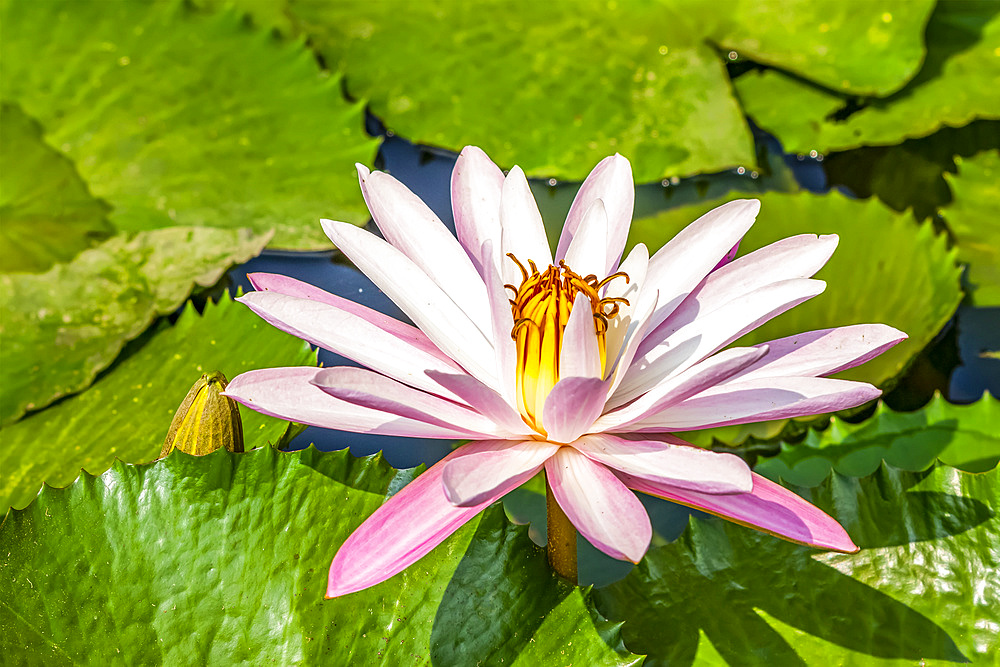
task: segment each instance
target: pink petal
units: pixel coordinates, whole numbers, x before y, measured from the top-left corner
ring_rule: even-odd
[[[608,216],[602,200],[596,199],[586,212],[566,252],[565,259],[566,264],[575,272],[581,276],[595,275],[602,278],[608,274]]]
[[[823,292],[826,284],[822,281],[807,279],[795,279],[769,285],[737,299],[686,325],[644,354],[638,354],[621,385],[616,392],[611,403],[616,407],[640,395],[657,382],[683,371],[724,347],[744,334],[797,305]]]
[[[807,545],[849,553],[859,550],[842,526],[830,516],[792,492],[753,472],[753,489],[750,493],[734,495],[711,495],[678,488],[623,474],[618,475],[630,488],[704,511],[787,540]]]
[[[796,278],[808,278],[815,274],[828,260],[837,246],[839,238],[835,235],[818,236],[810,234],[803,234],[778,241],[738,259],[711,274],[654,330],[649,333],[640,348],[640,355],[685,325],[762,288]]]
[[[491,341],[492,333],[487,334],[480,330],[475,322],[416,265],[396,248],[372,234],[351,224],[326,220],[321,220],[324,230],[339,249],[367,276],[445,353],[460,364],[465,370],[490,386],[497,386],[495,371],[495,352]]]
[[[417,329],[330,294],[322,300],[290,296],[274,291],[250,292],[238,299],[271,324],[297,337],[341,355],[378,372],[415,387],[455,398],[426,376],[427,369],[451,373],[461,372],[461,368],[444,354]],[[257,280],[267,285],[271,280]]]
[[[575,299],[568,322],[564,330],[561,345],[559,363],[559,374],[564,377],[582,377],[601,378],[601,361],[590,298],[580,291]]]
[[[629,425],[626,430],[644,432],[689,430],[829,413],[857,406],[879,397],[882,391],[866,383],[824,378],[761,378],[717,386],[647,418]]]
[[[650,543],[652,531],[648,515],[638,498],[609,470],[568,447],[563,447],[545,463],[546,475],[556,501],[579,532],[598,549],[612,557],[637,563],[645,553]]]
[[[607,384],[599,378],[570,377],[560,379],[552,389],[546,399],[542,414],[542,424],[546,432],[546,439],[554,442],[567,443],[571,442],[588,430],[600,414],[603,408],[607,390]]]
[[[362,191],[375,222],[385,239],[407,257],[438,285],[445,294],[468,315],[481,331],[489,332],[489,313],[485,287],[482,279],[464,249],[432,210],[418,197],[391,175],[381,172],[369,173],[359,165],[359,174]]]
[[[780,376],[824,376],[857,366],[873,358],[907,338],[906,334],[884,324],[862,324],[808,332],[768,342],[769,352],[761,360],[735,376],[730,381]]]
[[[467,146],[461,152],[452,173],[451,184],[451,197],[457,236],[481,276],[485,277],[483,260],[480,254],[486,241],[491,241],[491,251],[498,254],[501,247],[500,205],[504,176],[501,170],[478,147]],[[498,256],[493,255],[489,258],[495,266],[500,267]]]
[[[543,270],[552,264],[552,257],[541,216],[524,174],[520,167],[515,166],[509,171],[503,186],[500,215],[501,221],[502,250],[500,259],[505,282],[519,286],[522,278],[520,271],[512,260],[507,257],[507,253],[512,253],[526,268],[531,259]]]
[[[742,459],[732,454],[714,452],[691,445],[666,434],[666,441],[638,440],[627,440],[608,434],[590,434],[578,439],[572,446],[588,458],[600,464],[642,479],[708,494],[748,493],[752,488],[751,470]]]
[[[481,441],[463,445],[422,474],[383,504],[357,529],[351,534],[338,551],[331,564],[326,597],[331,598],[368,588],[388,579],[417,561],[490,504],[529,479],[533,473],[528,473],[510,480],[482,502],[472,507],[456,507],[446,498],[442,481],[443,470],[452,460],[480,452],[500,449],[507,446],[506,441]]]
[[[716,271],[731,262],[736,256],[738,252],[740,244],[740,241],[738,241],[733,247],[720,261],[712,271]]]
[[[318,370],[311,382],[330,396],[356,405],[453,430],[467,432],[478,438],[504,437],[508,434],[491,420],[469,408],[411,387],[369,370],[351,367],[335,367]]]
[[[249,371],[238,376],[229,383],[224,394],[260,413],[299,423],[352,432],[394,436],[450,439],[478,437],[478,434],[461,429],[449,428],[406,418],[357,405],[334,398],[310,383],[319,369],[312,367],[292,367]]]
[[[605,250],[606,259],[605,264],[609,272],[614,272],[623,251],[633,215],[634,189],[631,167],[627,159],[617,154],[601,161],[592,171],[579,190],[568,213],[558,245],[556,260],[566,258],[570,246],[590,208],[595,200],[602,200],[607,213],[607,242]]]
[[[445,466],[442,477],[446,497],[456,506],[465,507],[476,505],[489,498],[495,497],[498,489],[507,488],[512,479],[522,479],[525,474],[533,476],[539,472],[546,460],[555,454],[560,446],[548,442],[531,440],[520,442],[509,441],[507,447],[493,451],[482,451],[454,459]]]
[[[767,354],[766,346],[747,348],[731,348],[718,353],[681,373],[657,383],[644,394],[624,407],[602,415],[594,425],[593,431],[612,431],[648,417],[720,383],[750,366]]]
[[[752,225],[760,208],[758,200],[736,200],[716,208],[702,216],[679,233],[659,250],[650,260],[647,276],[647,283],[660,293],[659,304],[652,317],[652,324],[654,328],[667,318],[702,281],[739,240],[743,237]]]

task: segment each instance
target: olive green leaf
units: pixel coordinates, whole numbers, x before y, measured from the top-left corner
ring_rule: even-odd
[[[919,72],[901,91],[887,97],[859,100],[843,96],[772,70],[749,73],[736,79],[734,85],[745,110],[758,125],[776,135],[788,151],[802,153],[839,151],[865,145],[890,145],[909,138],[926,136],[945,126],[962,126],[974,120],[1000,118],[1000,87],[995,85],[1000,75],[1000,5],[989,0],[939,1],[930,19],[926,32],[927,56]],[[854,11],[857,5],[844,3],[845,11]]]
[[[4,337],[0,355],[3,381],[0,385],[0,424],[7,425],[28,411],[42,408],[58,398],[88,386],[97,374],[111,363],[126,342],[141,333],[157,316],[171,313],[182,304],[195,286],[210,286],[216,283],[228,267],[246,261],[260,252],[270,236],[253,236],[248,230],[176,227],[129,235],[120,235],[81,253],[69,264],[59,264],[42,274],[0,274],[0,333]]]
[[[762,201],[758,220],[741,244],[741,255],[787,236],[806,233],[840,235],[840,243],[832,258],[816,277],[827,282],[826,292],[768,322],[736,343],[743,344],[762,342],[805,331],[862,323],[885,323],[906,332],[909,339],[863,365],[836,376],[884,386],[904,369],[908,361],[928,344],[953,314],[961,298],[954,250],[948,250],[945,235],[935,235],[931,224],[915,225],[907,214],[894,212],[877,200],[857,201],[834,192],[824,195],[805,193],[785,193],[747,194]],[[724,198],[675,209],[633,223],[629,243],[644,242],[654,251],[702,213],[728,200],[740,198],[741,193],[731,193]]]
[[[968,281],[972,287],[972,298],[977,306],[1000,306],[1000,151],[987,151],[967,159],[956,158],[958,174],[945,174],[945,178],[952,190],[953,200],[942,212],[956,241],[959,260],[969,264]]]
[[[314,249],[331,246],[315,220],[327,217],[361,223],[368,219],[353,163],[372,164],[379,141],[365,136],[363,104],[343,100],[338,77],[323,73],[302,43],[285,41],[249,24],[233,10],[208,16],[181,2],[83,2],[56,0],[36,3],[10,0],[0,5],[0,20],[5,27],[0,53],[4,66],[0,95],[19,104],[42,125],[47,143],[71,158],[92,192],[112,205],[111,222],[121,230],[146,230],[172,226],[249,227],[261,233],[275,229],[274,247]]]
[[[148,664],[323,664],[394,665],[546,664],[613,665],[637,665],[642,661],[623,647],[618,628],[596,614],[587,592],[565,584],[550,572],[543,551],[530,542],[525,528],[510,525],[499,508],[491,508],[404,572],[373,588],[332,600],[323,600],[330,561],[340,544],[384,499],[413,479],[416,471],[394,471],[378,455],[358,460],[345,451],[322,454],[314,449],[285,453],[266,447],[242,455],[219,450],[200,459],[176,452],[152,465],[132,466],[117,462],[99,478],[86,475],[66,489],[45,489],[27,509],[10,513],[0,529],[0,651],[18,661],[51,664],[109,663]]]
[[[0,186],[0,266],[4,272],[43,272],[55,263],[69,261],[79,252],[92,246],[115,232],[105,218],[109,210],[107,205],[92,197],[69,161],[44,143],[39,128],[17,105],[2,103],[0,107],[0,172],[3,176]]]
[[[873,416],[859,423],[849,423],[834,416],[828,428],[821,431],[811,430],[802,444],[783,444],[779,456],[762,460],[757,466],[756,471],[774,480],[780,479],[799,486],[815,486],[828,477],[831,468],[840,474],[858,477],[872,474],[884,461],[897,468],[914,472],[927,470],[936,460],[969,472],[982,472],[995,468],[1000,458],[1000,401],[987,394],[978,402],[967,405],[950,404],[938,394],[925,408],[911,412],[895,412],[881,402]]]
[[[117,459],[134,463],[148,462],[158,457],[173,416],[193,383],[202,374],[218,370],[231,377],[256,367],[314,365],[316,357],[307,344],[266,324],[249,310],[225,296],[216,304],[209,303],[201,317],[189,303],[174,327],[164,323],[88,389],[2,429],[0,453],[0,516],[10,507],[24,508],[36,495],[43,482],[53,486],[65,486],[77,478],[82,468],[92,474],[103,473]],[[277,443],[289,424],[242,408],[243,429],[248,442]]]
[[[693,519],[686,533],[669,545],[653,549],[627,579],[597,591],[598,608],[608,617],[624,621],[623,636],[629,649],[649,654],[646,665],[743,664],[912,664],[923,661],[991,664],[999,657],[995,629],[1000,623],[1000,597],[994,584],[1000,577],[996,546],[1000,540],[1000,525],[994,512],[1000,501],[1000,470],[973,475],[940,464],[924,472],[908,472],[884,466],[867,478],[833,476],[817,487],[795,490],[839,520],[862,550],[855,554],[826,553],[790,543],[716,518]]]

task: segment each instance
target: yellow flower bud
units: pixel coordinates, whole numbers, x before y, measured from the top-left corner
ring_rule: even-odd
[[[229,383],[226,378],[219,370],[203,375],[190,389],[174,416],[159,457],[164,458],[175,448],[192,455],[205,455],[222,447],[231,452],[244,452],[242,424],[237,402],[221,394]]]

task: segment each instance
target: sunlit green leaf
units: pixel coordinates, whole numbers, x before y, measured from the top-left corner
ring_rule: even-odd
[[[958,175],[946,174],[945,177],[952,190],[953,202],[942,212],[957,243],[959,260],[969,264],[968,281],[972,286],[972,298],[977,306],[1000,306],[1000,151],[988,151],[967,159],[957,158]]]
[[[995,628],[1000,624],[1000,596],[994,583],[1000,576],[996,547],[1000,532],[994,509],[1000,501],[1000,469],[973,475],[941,465],[917,474],[884,467],[866,479],[835,476],[816,488],[796,490],[840,520],[862,551],[852,555],[828,553],[789,543],[715,518],[693,519],[688,531],[674,543],[652,550],[627,579],[597,592],[599,609],[608,617],[626,621],[622,632],[629,649],[650,655],[645,665],[742,664],[914,664],[922,661],[991,664],[998,658]]]
[[[863,365],[837,376],[884,385],[901,372],[909,360],[927,345],[951,317],[961,298],[958,267],[943,235],[935,235],[931,224],[916,225],[908,215],[894,212],[877,200],[857,201],[834,192],[825,195],[772,193],[747,195],[761,200],[761,210],[757,222],[740,245],[741,255],[787,236],[806,233],[840,235],[840,244],[832,258],[816,277],[827,282],[826,292],[757,328],[736,344],[762,342],[805,331],[862,323],[886,323],[906,332],[909,339]],[[644,241],[653,251],[707,210],[742,195],[733,193],[723,199],[675,209],[633,222],[630,243]]]
[[[1000,401],[986,394],[979,402],[968,405],[953,405],[938,395],[924,408],[911,412],[896,412],[881,403],[873,416],[859,423],[850,423],[834,417],[829,427],[821,431],[811,430],[803,443],[793,445],[783,444],[781,454],[758,463],[757,471],[772,479],[781,479],[800,486],[814,486],[826,479],[832,469],[841,474],[859,477],[871,474],[885,461],[895,467],[911,471],[927,470],[937,460],[970,472],[980,472],[993,469],[1000,460]]]
[[[109,207],[91,196],[70,162],[43,142],[39,127],[14,104],[0,104],[0,172],[3,176],[0,188],[0,266],[4,272],[25,271],[44,271],[53,264],[70,260],[79,252],[94,245],[115,231],[105,219]]]
[[[319,0],[295,0],[289,10],[322,53],[330,67],[345,72],[347,88],[356,97],[369,99],[373,112],[398,134],[419,143],[459,150],[468,143],[480,146],[501,166],[520,165],[529,175],[581,180],[601,158],[619,151],[631,160],[637,182],[649,182],[667,176],[719,170],[754,161],[751,136],[731,92],[723,61],[705,38],[715,21],[703,26],[705,17],[687,8],[624,2],[611,4],[589,0],[567,7],[559,3],[490,1],[476,3],[474,12],[466,2],[412,3],[403,11],[394,3],[330,3]]]
[[[718,12],[718,6],[710,2],[705,3],[706,11],[720,14],[721,29],[712,36],[725,48],[735,50],[739,58],[749,57],[753,61],[774,66],[835,90],[857,94],[886,95],[899,89],[916,73],[924,57],[923,30],[935,3],[930,0],[900,2],[889,0],[833,3],[810,0],[764,0],[728,4],[725,12]]]
[[[99,371],[108,366],[126,342],[139,334],[158,316],[171,313],[183,303],[194,286],[212,286],[229,266],[247,261],[261,251],[269,236],[254,236],[246,230],[176,227],[129,236],[119,235],[42,274],[0,274],[0,333],[3,337],[0,355],[3,381],[0,385],[0,423],[8,424],[30,410],[42,408],[57,398],[87,387]]]
[[[221,450],[200,459],[177,453],[151,466],[130,466],[117,462],[101,478],[87,475],[65,490],[45,489],[26,511],[10,513],[0,529],[0,649],[5,655],[47,664],[235,664],[240,663],[397,665],[552,664],[635,665],[642,661],[623,648],[617,626],[599,618],[584,590],[564,584],[549,570],[543,551],[531,543],[524,528],[510,525],[499,508],[490,509],[407,570],[377,587],[332,600],[323,600],[330,560],[340,544],[383,500],[413,478],[415,471],[394,471],[377,456],[358,460],[345,451],[322,454],[313,449],[285,454],[266,447],[247,454],[231,454]]]
[[[267,30],[250,27],[235,11],[206,16],[181,2],[77,2],[72,0],[6,1],[0,12],[5,29],[0,51],[4,64],[0,95],[18,103],[42,125],[48,143],[72,158],[93,193],[114,206],[109,220],[121,230],[146,230],[176,225],[252,228],[259,232],[275,229],[274,246],[303,249],[325,248],[330,245],[316,221],[320,216],[362,223],[369,218],[358,188],[354,162],[372,163],[379,142],[364,135],[363,104],[344,101],[338,77],[325,75],[302,43],[281,41]]]
[[[241,372],[261,367],[311,365],[316,360],[308,345],[266,324],[245,307],[224,297],[218,304],[208,304],[202,317],[189,305],[174,326],[163,325],[85,391],[3,428],[0,452],[0,517],[10,505],[21,509],[33,499],[43,482],[53,486],[65,486],[77,478],[82,468],[94,475],[106,471],[116,458],[131,463],[145,463],[158,457],[174,413],[201,374],[218,370],[231,379]],[[247,442],[277,443],[288,423],[245,409],[240,410]]]
[[[904,89],[888,97],[861,101],[860,109],[852,111],[855,102],[850,99],[772,70],[750,73],[735,80],[735,87],[746,111],[757,124],[777,136],[788,151],[802,153],[814,150],[824,153],[862,146],[895,144],[907,138],[926,136],[944,126],[960,126],[977,119],[1000,118],[1000,50],[1000,5],[989,0],[939,1],[929,23],[926,34],[927,57],[919,72]],[[845,11],[856,11],[857,5],[844,3]],[[864,61],[873,69],[880,69],[870,61]]]

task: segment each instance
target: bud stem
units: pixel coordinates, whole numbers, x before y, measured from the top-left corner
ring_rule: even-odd
[[[547,479],[546,482],[547,520],[547,552],[549,563],[555,572],[572,583],[577,584],[577,565],[576,530],[556,501]]]

